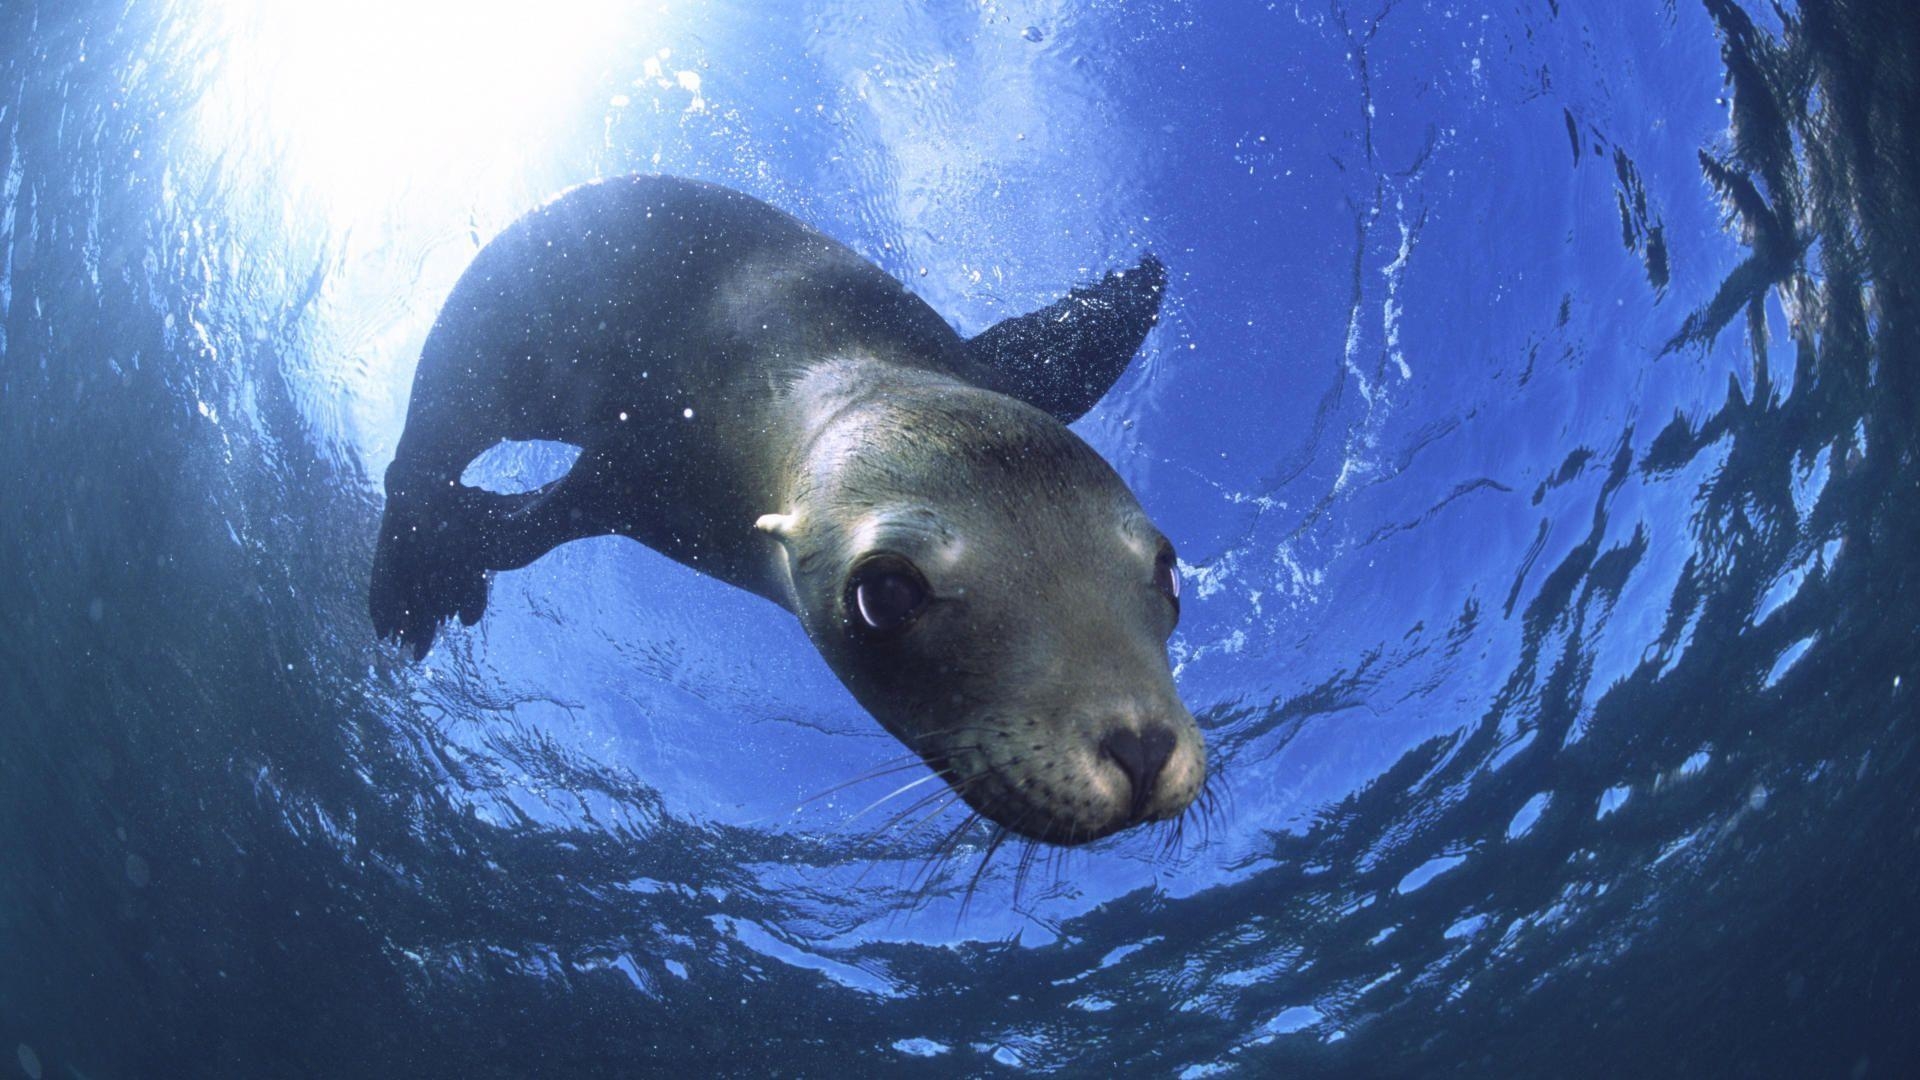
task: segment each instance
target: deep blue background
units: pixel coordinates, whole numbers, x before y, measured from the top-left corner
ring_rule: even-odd
[[[1457,4],[984,3],[277,5],[211,0],[85,5],[3,0],[0,27],[0,1043],[25,1075],[621,1075],[671,1069],[808,1075],[908,1068],[1148,1073],[1906,1075],[1920,1029],[1914,776],[1915,322],[1920,34],[1899,1]],[[1011,858],[988,866],[964,915],[978,844],[914,890],[942,818],[866,841],[886,779],[795,806],[899,752],[834,681],[789,616],[622,540],[581,542],[496,581],[489,615],[415,667],[371,640],[363,599],[380,496],[420,341],[453,280],[487,236],[567,184],[638,169],[707,177],[769,199],[869,255],[971,334],[1153,249],[1172,269],[1167,314],[1130,374],[1076,429],[1117,466],[1183,553],[1187,614],[1172,644],[1180,689],[1208,734],[1223,814],[1175,857],[1135,834],[1050,859],[1016,896]],[[475,478],[522,485],[551,472],[564,449],[525,445],[488,456]]]

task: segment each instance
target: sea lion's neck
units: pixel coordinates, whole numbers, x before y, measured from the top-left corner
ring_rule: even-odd
[[[758,503],[745,509],[764,520],[784,519],[794,531],[822,525],[809,519],[833,512],[824,503],[832,475],[854,454],[884,452],[889,439],[911,439],[913,433],[885,424],[892,405],[905,398],[946,391],[965,392],[971,384],[916,357],[893,357],[877,351],[845,349],[792,368],[769,401],[754,469],[759,482],[748,485]],[[758,547],[765,557],[752,579],[736,582],[800,614],[789,562],[795,543],[775,535],[776,544],[761,540]]]
[[[924,363],[867,352],[846,352],[825,357],[799,370],[781,397],[779,408],[787,437],[786,460],[795,466],[814,458],[824,447],[841,443],[846,425],[871,425],[871,412],[905,396],[968,390],[972,385],[959,377]],[[802,493],[789,491],[788,498]]]

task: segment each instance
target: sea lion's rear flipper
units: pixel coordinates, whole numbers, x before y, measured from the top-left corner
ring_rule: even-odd
[[[967,352],[994,375],[988,388],[1017,397],[1069,424],[1079,418],[1102,398],[1127,367],[1157,319],[1166,278],[1164,265],[1149,253],[1134,268],[1108,274],[1101,282],[1073,289],[1065,298],[1043,309],[1001,322],[966,342]]]
[[[388,479],[388,501],[376,554],[369,597],[372,620],[379,637],[395,637],[410,647],[416,660],[425,658],[440,624],[456,616],[468,627],[479,621],[486,608],[492,572],[524,568],[555,547],[585,537],[627,531],[608,486],[614,473],[603,455],[590,450],[583,453],[566,476],[541,488],[521,493],[498,493],[445,481],[398,482],[392,474]]]
[[[486,607],[489,578],[473,547],[474,522],[483,515],[473,505],[477,499],[511,498],[458,485],[435,489],[430,481],[404,486],[389,478],[387,501],[373,567],[369,593],[369,611],[378,637],[396,637],[410,648],[416,660],[426,657],[440,623],[457,616],[468,626],[477,621]]]

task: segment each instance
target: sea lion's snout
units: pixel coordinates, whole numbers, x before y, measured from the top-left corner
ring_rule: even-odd
[[[906,736],[977,813],[1014,833],[1048,843],[1070,846],[1087,843],[1138,826],[1179,820],[1195,802],[1207,779],[1206,755],[1200,731],[1184,707],[1144,687],[1135,699],[1111,709],[1085,706],[1052,711],[1045,708],[966,718],[949,730]],[[1061,684],[1059,692],[1087,691],[1083,685]]]
[[[1194,802],[1207,778],[1203,738],[1190,715],[1167,688],[1144,696],[1154,703],[1153,708],[1110,710],[1108,723],[1080,726],[1087,749],[1058,757],[1052,768],[1068,782],[1046,808],[1046,817],[1056,824],[1046,830],[1048,840],[1070,843],[1097,838],[1141,824],[1179,819]],[[1039,771],[1046,772],[1049,764],[1040,762]]]
[[[1119,728],[1109,733],[1100,744],[1101,753],[1121,770],[1128,782],[1130,793],[1128,815],[1133,821],[1141,820],[1155,792],[1159,779],[1175,749],[1176,739],[1173,729],[1155,723],[1138,732],[1128,728]]]

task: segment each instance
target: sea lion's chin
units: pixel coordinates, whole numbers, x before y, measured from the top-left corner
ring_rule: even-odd
[[[902,734],[976,814],[1020,837],[1061,846],[1083,845],[1135,826],[1180,819],[1199,795],[1206,778],[1204,747],[1193,719],[1181,709],[1178,714],[1096,724],[1065,724],[1020,717],[970,717],[944,730]]]

